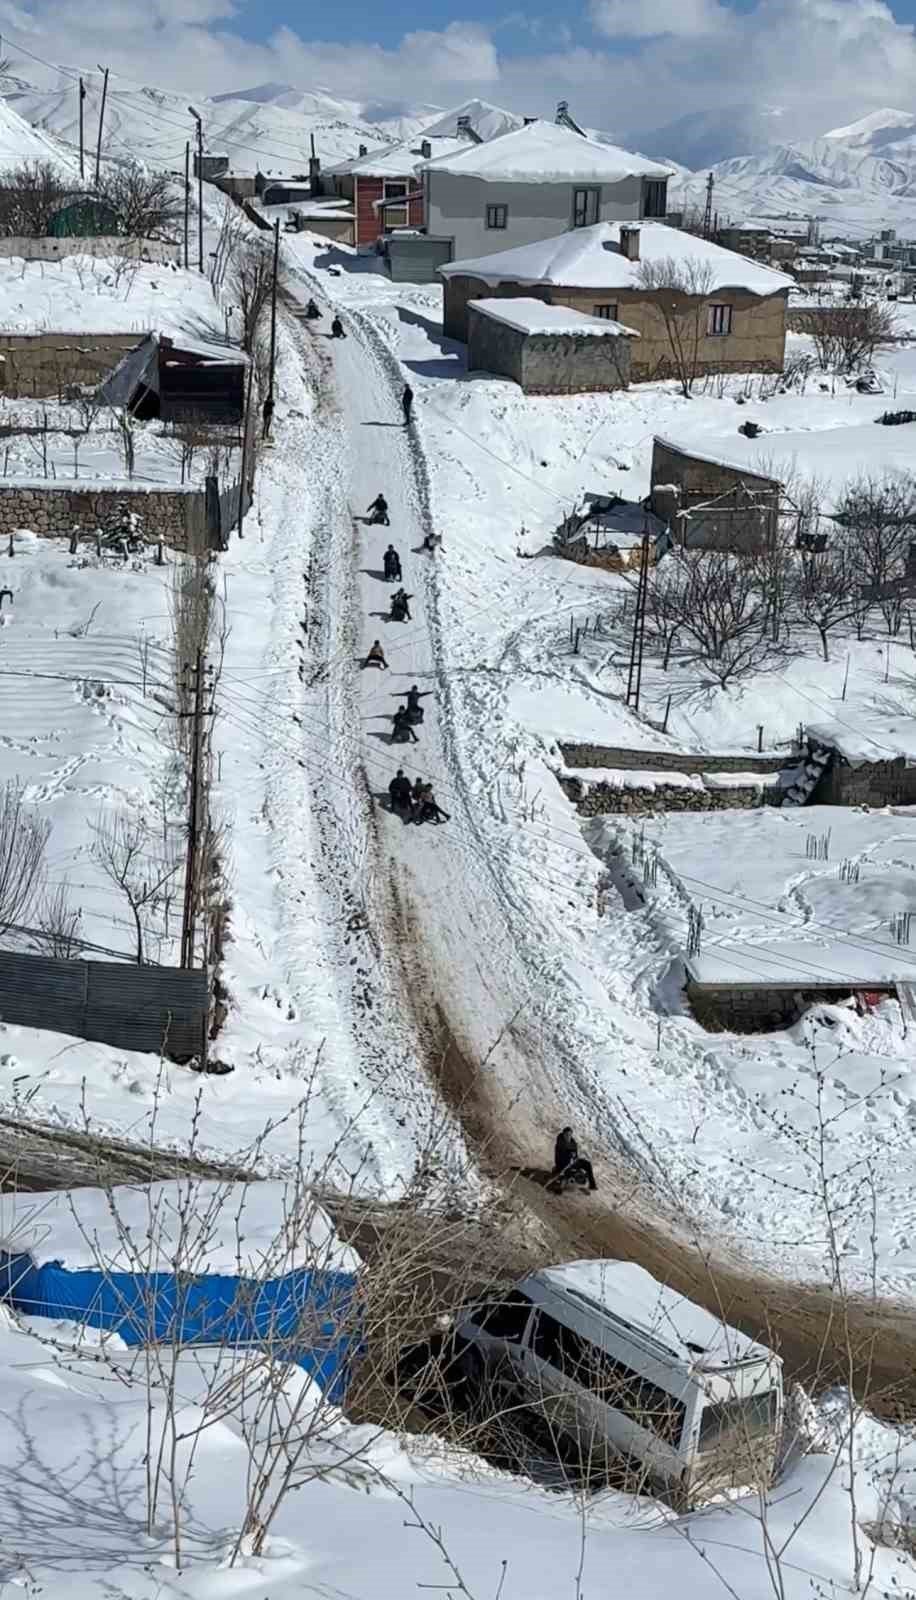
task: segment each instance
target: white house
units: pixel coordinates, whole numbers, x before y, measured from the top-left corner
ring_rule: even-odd
[[[590,139],[562,124],[533,120],[522,127],[481,144],[467,144],[443,156],[422,162],[417,170],[425,192],[424,220],[429,235],[452,240],[452,259],[459,260],[527,244],[604,221],[665,217],[668,168],[618,148]]]

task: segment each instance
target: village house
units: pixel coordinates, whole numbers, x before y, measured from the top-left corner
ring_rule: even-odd
[[[695,375],[727,371],[781,371],[784,362],[787,300],[791,277],[654,220],[631,223],[613,221],[578,229],[486,257],[451,261],[439,269],[445,284],[444,331],[449,338],[468,342],[470,301],[518,297],[536,299],[622,324],[640,337],[630,347],[630,378],[639,382],[677,375],[666,313],[670,316],[671,296],[664,287],[647,287],[647,276],[670,274],[702,286],[702,293],[678,295],[677,303],[685,320]],[[475,350],[468,349],[468,368],[478,366]]]
[[[565,122],[552,123],[533,118],[522,127],[479,145],[463,145],[448,153],[425,160],[418,169],[425,200],[423,211],[428,234],[451,241],[453,261],[533,243],[607,221],[665,217],[669,169],[629,152],[591,140]]]
[[[325,174],[333,181],[336,194],[351,203],[355,220],[355,242],[358,248],[374,249],[385,236],[398,229],[423,229],[426,221],[423,190],[416,173],[417,166],[425,160],[463,150],[478,140],[469,122],[453,137],[424,137],[368,151],[362,146],[357,157],[337,165]]]

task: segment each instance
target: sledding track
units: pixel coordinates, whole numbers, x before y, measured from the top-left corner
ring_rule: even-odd
[[[367,801],[375,795],[372,860],[366,860],[373,931],[390,966],[398,968],[400,993],[389,997],[402,1024],[408,1011],[428,1076],[437,1084],[482,1168],[529,1215],[533,1260],[612,1255],[633,1258],[683,1292],[751,1332],[767,1335],[781,1348],[793,1373],[820,1384],[845,1375],[851,1350],[876,1409],[916,1416],[916,1312],[888,1303],[837,1303],[829,1289],[783,1282],[745,1267],[699,1239],[648,1151],[644,1156],[622,1125],[612,1101],[596,1104],[594,1082],[578,1079],[573,1040],[550,1001],[550,975],[544,972],[523,899],[489,842],[461,737],[462,717],[448,663],[447,550],[432,558],[417,550],[435,515],[420,430],[401,428],[399,398],[404,372],[369,318],[339,307],[349,337],[332,345],[339,446],[345,457],[350,503],[328,545],[326,617],[338,603],[355,605],[350,645],[363,653],[380,637],[392,671],[363,671],[352,657],[331,667],[347,681],[339,703],[343,715],[363,721],[359,752],[350,744],[354,779]],[[547,1156],[556,1127],[571,1118],[602,1132],[593,1150],[600,1188],[597,1197],[553,1199],[522,1170]],[[406,826],[377,808],[397,765],[431,780],[453,818],[444,828]],[[387,591],[375,574],[389,538],[400,552],[414,616],[405,626],[370,616],[387,604]],[[384,737],[397,699],[414,680],[430,696],[419,747],[391,747]],[[391,529],[370,529],[354,521],[381,489],[390,502]],[[335,564],[356,557],[359,581],[349,585]],[[306,290],[320,297],[324,288],[299,269]]]

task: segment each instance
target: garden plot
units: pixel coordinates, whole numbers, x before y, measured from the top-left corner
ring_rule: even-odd
[[[172,851],[183,812],[183,771],[171,743],[174,703],[169,592],[173,563],[157,566],[150,554],[123,561],[69,555],[66,545],[23,533],[16,538],[14,559],[3,558],[0,583],[13,597],[3,599],[0,617],[0,782],[20,784],[27,807],[50,826],[47,854],[47,892],[64,894],[80,916],[78,937],[103,947],[135,956],[136,930],[123,893],[114,886],[98,857],[100,834],[124,821],[147,832],[151,862]],[[180,880],[176,871],[162,893],[142,914],[144,948],[149,960],[172,960],[180,921]]]
[[[621,844],[634,859],[634,870],[649,885],[666,928],[691,955],[691,969],[700,982],[738,984],[775,983],[813,987],[828,982],[863,986],[916,979],[916,830],[912,816],[824,807],[672,814],[648,819],[636,832],[609,820],[595,825],[602,850]],[[703,914],[699,948],[691,949],[691,931],[698,909]]]

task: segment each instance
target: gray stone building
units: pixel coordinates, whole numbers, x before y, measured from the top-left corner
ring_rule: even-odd
[[[511,300],[485,299],[469,303],[468,369],[492,373],[513,379],[526,393],[545,394],[610,391],[628,386],[631,340],[639,337],[622,324],[585,315],[565,307],[549,305],[535,299],[520,298]]]

